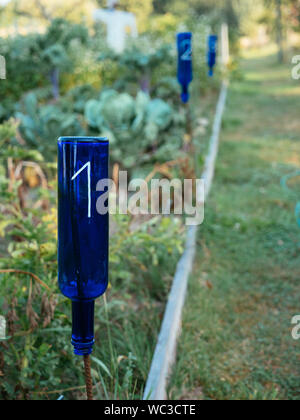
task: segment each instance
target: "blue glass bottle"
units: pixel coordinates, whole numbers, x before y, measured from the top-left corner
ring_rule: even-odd
[[[99,215],[96,208],[96,202],[103,192],[96,192],[97,181],[108,178],[109,152],[109,141],[105,138],[77,137],[63,137],[58,140],[58,278],[60,290],[64,295],[72,300],[72,342],[75,354],[83,356],[91,353],[94,342],[94,301],[105,292],[108,284],[108,255],[109,233],[109,214]]]
[[[178,63],[178,70],[177,75],[178,81],[182,88],[181,98],[183,103],[187,103],[189,100],[189,92],[188,88],[193,79],[192,53],[192,33],[187,32],[177,34]]]
[[[211,77],[212,77],[214,73],[214,68],[216,64],[217,44],[218,40],[218,36],[216,35],[209,35],[208,39],[208,43],[207,62],[209,70],[208,74],[210,78]]]

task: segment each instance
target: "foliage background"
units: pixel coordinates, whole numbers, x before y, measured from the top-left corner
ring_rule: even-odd
[[[0,310],[7,322],[7,335],[0,338],[0,394],[3,399],[56,399],[62,389],[70,399],[81,398],[84,381],[80,359],[73,357],[68,338],[70,334],[70,303],[57,292],[56,241],[56,138],[61,135],[109,135],[113,148],[111,168],[127,168],[131,175],[194,178],[196,167],[201,167],[207,139],[207,127],[211,118],[222,73],[218,69],[214,81],[208,80],[205,62],[207,33],[218,30],[225,18],[230,26],[231,49],[234,54],[230,67],[232,77],[242,77],[238,70],[239,40],[241,36],[253,35],[263,23],[274,40],[286,31],[286,22],[292,21],[294,30],[299,31],[299,1],[228,0],[224,1],[181,0],[121,0],[121,7],[136,13],[141,37],[137,42],[131,42],[122,56],[117,56],[105,45],[105,27],[92,24],[91,12],[96,3],[92,1],[13,0],[5,7],[0,8],[0,22],[1,26],[0,53],[6,56],[8,79],[0,85]],[[98,345],[93,358],[93,376],[97,397],[121,399],[141,398],[173,273],[182,250],[184,237],[183,220],[162,217],[148,219],[117,217],[112,220],[111,242],[110,287],[105,297],[98,302],[96,312],[96,332]],[[175,33],[180,30],[193,30],[195,38],[195,77],[192,100],[193,110],[191,115],[197,147],[189,153],[185,147],[187,114],[180,102],[176,76]],[[278,3],[281,7],[282,19],[278,19]]]

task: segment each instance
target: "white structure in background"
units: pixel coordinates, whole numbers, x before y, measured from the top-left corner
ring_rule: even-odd
[[[108,44],[115,52],[120,53],[124,51],[126,43],[127,29],[129,29],[132,37],[136,38],[138,35],[138,33],[135,15],[131,13],[123,11],[116,10],[115,7],[118,4],[119,0],[107,0],[107,9],[96,9],[93,14],[94,21],[101,21],[107,25],[107,40]]]

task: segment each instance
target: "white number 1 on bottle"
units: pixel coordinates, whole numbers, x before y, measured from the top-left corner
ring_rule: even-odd
[[[88,218],[91,218],[91,162],[87,162],[79,171],[75,173],[71,180],[75,180],[78,175],[87,167],[88,169]]]

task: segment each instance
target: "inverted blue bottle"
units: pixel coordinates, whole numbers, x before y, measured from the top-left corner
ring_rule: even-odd
[[[208,39],[208,43],[207,62],[209,70],[208,74],[210,78],[211,77],[212,77],[214,73],[214,68],[216,64],[217,47],[218,37],[217,35],[209,35]]]
[[[64,295],[72,300],[72,343],[74,347],[74,353],[78,355],[87,355],[92,352],[94,341],[94,301],[105,292],[108,284],[108,256],[109,234],[109,214],[98,214],[96,206],[97,201],[103,192],[97,192],[97,182],[108,178],[109,152],[109,141],[105,138],[77,137],[63,137],[58,140],[58,279],[60,290]]]
[[[177,74],[178,81],[181,86],[182,90],[181,97],[183,103],[187,103],[189,100],[189,85],[193,79],[192,51],[192,32],[184,32],[177,34],[178,65],[178,69]]]

